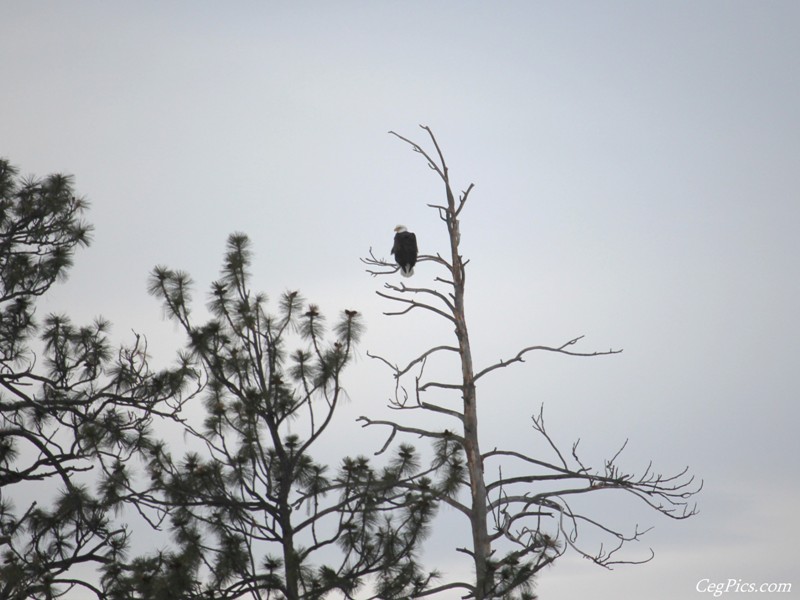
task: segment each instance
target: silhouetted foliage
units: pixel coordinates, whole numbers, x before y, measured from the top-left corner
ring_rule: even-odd
[[[150,290],[187,339],[172,368],[154,372],[148,362],[146,339],[136,334],[129,345],[113,347],[106,320],[76,326],[66,315],[50,314],[36,322],[36,300],[68,272],[75,249],[89,243],[90,228],[82,219],[87,203],[75,196],[69,176],[21,180],[7,161],[0,161],[0,599],[53,599],[74,588],[102,600],[394,598],[426,597],[455,591],[469,598],[532,599],[535,574],[570,549],[602,566],[640,561],[617,557],[626,542],[638,540],[643,532],[615,529],[596,517],[573,508],[571,498],[609,489],[637,498],[664,515],[680,520],[695,513],[688,500],[699,490],[685,470],[673,476],[627,473],[617,464],[621,449],[598,468],[584,462],[575,443],[569,453],[559,449],[546,431],[542,411],[532,417],[533,430],[552,451],[548,457],[497,448],[480,451],[476,382],[539,351],[576,356],[609,355],[618,351],[580,353],[574,349],[580,337],[552,346],[534,345],[486,367],[474,369],[464,304],[467,261],[460,254],[460,217],[473,186],[455,196],[444,157],[430,129],[426,129],[436,154],[401,136],[444,182],[445,202],[431,205],[447,228],[448,248],[441,253],[419,256],[418,264],[431,263],[440,270],[430,286],[386,285],[379,295],[401,307],[389,315],[406,315],[421,308],[446,321],[455,333],[455,344],[429,345],[404,366],[374,356],[390,368],[397,383],[391,407],[401,412],[421,411],[452,420],[453,426],[439,431],[419,418],[412,423],[362,417],[364,424],[389,427],[389,438],[377,454],[387,453],[399,432],[431,440],[431,461],[426,467],[412,445],[399,443],[380,467],[363,456],[321,459],[321,440],[331,437],[334,417],[345,396],[342,379],[363,329],[359,313],[345,309],[330,328],[318,307],[294,292],[285,292],[269,312],[266,296],[250,290],[251,242],[242,233],[229,236],[220,279],[212,284],[205,310],[195,308],[188,274],[158,266],[151,275]],[[472,533],[471,547],[455,549],[469,556],[475,569],[472,580],[439,580],[439,573],[422,568],[418,554],[439,502],[457,510]],[[444,355],[459,357],[460,373],[449,380],[430,379],[424,369]],[[141,537],[156,540],[138,556],[133,556],[129,516],[141,524]],[[374,275],[396,274],[398,267],[371,254],[365,261]],[[587,528],[612,543],[588,548],[577,534]],[[443,399],[457,393],[456,408]]]
[[[65,277],[76,248],[89,243],[90,228],[82,219],[87,203],[74,195],[71,177],[56,174],[42,179],[17,179],[17,170],[4,160],[0,160],[0,598],[51,598],[77,585],[101,598],[101,590],[74,573],[76,565],[111,563],[127,547],[129,532],[108,517],[121,503],[119,480],[126,477],[126,465],[148,439],[150,422],[155,414],[174,414],[178,407],[165,402],[177,393],[176,380],[150,373],[144,340],[137,336],[131,345],[114,350],[108,338],[109,324],[100,318],[90,325],[76,326],[64,315],[47,315],[39,327],[35,318],[36,300],[58,280]]]
[[[199,377],[203,390],[205,418],[201,426],[185,422],[185,433],[198,442],[199,450],[175,458],[167,443],[157,443],[147,448],[151,506],[160,506],[170,525],[175,549],[132,562],[129,569],[109,568],[103,581],[115,598],[322,598],[332,594],[350,598],[357,592],[368,595],[365,585],[371,581],[377,598],[411,597],[430,580],[416,562],[415,552],[436,506],[431,494],[424,490],[424,480],[410,492],[409,481],[419,477],[419,459],[411,446],[401,446],[387,466],[376,469],[365,457],[345,458],[336,469],[312,456],[315,445],[329,429],[336,410],[344,396],[342,376],[363,328],[357,311],[345,310],[329,332],[320,310],[293,291],[282,294],[275,313],[266,312],[267,297],[250,290],[250,242],[244,234],[230,235],[220,279],[212,284],[207,307],[211,315],[198,319],[192,310],[190,277],[185,273],[158,266],[151,275],[150,292],[162,300],[168,316],[177,323],[188,339],[181,360]]]

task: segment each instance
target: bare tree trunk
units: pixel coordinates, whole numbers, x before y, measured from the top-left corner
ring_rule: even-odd
[[[477,400],[472,357],[464,306],[465,272],[463,262],[458,250],[460,239],[459,223],[454,198],[445,166],[444,173],[448,204],[446,214],[446,219],[450,241],[454,297],[455,332],[458,340],[462,368],[463,418],[464,446],[470,483],[471,505],[471,523],[476,581],[475,600],[484,600],[492,586],[492,576],[488,568],[491,547],[487,527],[488,508],[482,458],[479,444],[478,431]]]

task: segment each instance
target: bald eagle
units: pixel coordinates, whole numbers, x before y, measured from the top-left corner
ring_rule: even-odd
[[[391,252],[400,268],[401,274],[405,277],[409,277],[413,275],[413,268],[417,260],[418,248],[415,234],[408,231],[405,226],[399,225],[394,229],[395,233],[394,242]]]

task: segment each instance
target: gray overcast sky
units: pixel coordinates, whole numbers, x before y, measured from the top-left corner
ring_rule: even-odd
[[[665,474],[689,465],[705,482],[698,518],[678,523],[631,511],[642,525],[656,525],[645,541],[657,552],[653,563],[607,572],[575,557],[563,559],[538,579],[542,600],[694,597],[699,579],[792,583],[799,594],[798,357],[800,286],[800,2],[727,1],[635,2],[3,2],[0,24],[0,152],[27,174],[74,173],[78,190],[90,200],[95,243],[79,254],[69,280],[45,300],[40,310],[65,312],[82,322],[102,313],[122,340],[132,328],[148,335],[154,356],[167,361],[177,346],[176,332],[146,292],[146,276],[156,263],[186,269],[198,283],[198,299],[217,275],[226,236],[243,230],[254,240],[256,285],[274,297],[286,289],[299,289],[329,314],[349,306],[365,313],[368,334],[348,386],[352,401],[340,425],[359,414],[379,415],[393,384],[365,350],[407,360],[429,342],[429,322],[414,317],[399,321],[380,316],[388,307],[372,293],[382,284],[366,275],[358,259],[370,250],[387,257],[394,225],[402,223],[418,234],[422,253],[442,250],[443,230],[426,203],[441,201],[439,183],[421,160],[386,130],[425,140],[419,122],[435,129],[459,188],[477,184],[463,218],[463,251],[470,259],[468,313],[477,362],[485,365],[533,343],[556,344],[585,333],[584,350],[624,348],[623,355],[590,360],[535,356],[480,388],[484,448],[503,443],[525,450],[531,436],[528,418],[544,401],[551,431],[566,446],[579,436],[591,456],[610,455],[627,437],[630,466],[640,469],[651,457]],[[452,569],[446,534],[431,539],[430,562]],[[419,283],[433,279],[432,266],[420,264]],[[381,438],[371,433],[358,442],[365,452]],[[610,513],[629,510],[609,503]]]

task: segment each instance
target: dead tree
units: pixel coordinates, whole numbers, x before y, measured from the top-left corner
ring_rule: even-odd
[[[474,368],[464,304],[467,260],[459,253],[461,216],[473,187],[472,183],[458,196],[454,193],[444,155],[431,129],[422,125],[435,151],[431,152],[407,138],[390,131],[422,156],[444,185],[444,203],[430,205],[447,228],[449,247],[446,252],[419,256],[419,262],[432,262],[443,271],[428,288],[388,283],[377,294],[400,306],[385,315],[404,316],[423,309],[452,324],[456,344],[431,345],[403,366],[384,357],[367,354],[390,368],[396,381],[395,394],[389,405],[399,411],[427,411],[453,419],[455,427],[439,430],[405,424],[399,420],[378,420],[361,416],[363,426],[387,426],[391,433],[380,453],[386,450],[399,432],[431,439],[434,447],[434,466],[439,474],[434,484],[435,496],[464,515],[471,526],[472,547],[456,549],[470,556],[474,565],[474,581],[447,581],[416,596],[430,596],[449,590],[462,589],[466,598],[536,598],[532,591],[534,576],[570,548],[601,566],[649,561],[653,554],[635,560],[617,556],[626,542],[638,540],[644,532],[636,527],[625,533],[573,507],[571,499],[608,488],[636,497],[660,513],[675,519],[686,519],[697,511],[690,501],[702,486],[685,470],[666,477],[648,467],[642,475],[624,472],[617,462],[625,445],[599,468],[584,463],[576,442],[568,454],[559,449],[545,428],[542,410],[532,418],[534,432],[545,439],[553,456],[540,458],[497,448],[484,452],[480,450],[476,382],[496,371],[521,362],[531,353],[544,352],[586,357],[617,354],[620,350],[581,352],[575,349],[583,335],[558,345],[532,345],[522,349],[513,356],[484,367]],[[461,376],[448,381],[432,380],[425,375],[426,364],[453,352],[460,356]],[[370,248],[369,257],[362,259],[373,276],[391,275],[397,271],[396,265],[376,256]],[[587,549],[578,535],[586,526],[609,541]],[[461,395],[460,409],[454,409],[438,400],[450,393]],[[503,477],[502,468],[525,475]],[[439,393],[435,402],[427,397]],[[403,383],[413,378],[413,387]],[[461,491],[469,489],[468,499]]]

